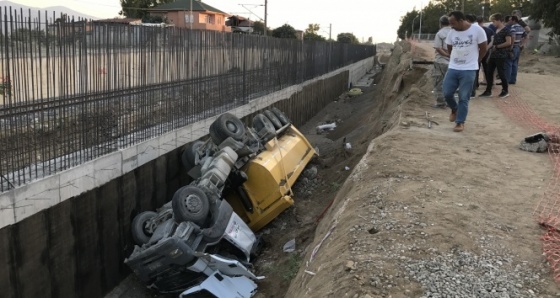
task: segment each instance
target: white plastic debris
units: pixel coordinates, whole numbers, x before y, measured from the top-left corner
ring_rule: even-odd
[[[352,147],[350,143],[348,142],[349,143],[345,143],[345,149],[349,150],[353,148]]]
[[[296,247],[296,244],[295,239],[291,239],[291,240],[284,244],[283,249],[284,252],[291,252],[295,251]]]
[[[343,168],[347,171],[350,170],[350,167],[346,166]]]
[[[334,121],[333,123],[327,124],[325,124],[317,126],[317,130],[334,130],[336,128],[336,124]]]

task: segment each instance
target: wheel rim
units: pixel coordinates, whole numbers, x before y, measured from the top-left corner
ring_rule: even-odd
[[[202,203],[201,199],[197,196],[194,195],[190,195],[185,198],[185,205],[188,211],[192,213],[199,213],[202,209]]]
[[[237,133],[238,129],[237,125],[236,125],[232,122],[231,121],[227,121],[226,123],[226,127],[229,131],[233,133]]]
[[[146,221],[143,226],[143,230],[145,234],[145,235],[150,236],[154,235],[153,234],[153,229],[149,223],[149,221]]]

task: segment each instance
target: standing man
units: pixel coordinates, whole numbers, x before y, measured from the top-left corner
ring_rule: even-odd
[[[508,80],[508,84],[516,84],[518,65],[519,60],[521,51],[521,45],[526,35],[526,33],[522,26],[518,22],[518,17],[514,15],[510,19],[510,29],[512,33],[513,37],[513,46],[510,54],[507,61],[506,72],[505,76]]]
[[[465,16],[461,11],[453,11],[448,15],[450,24],[453,29],[449,33],[446,40],[447,47],[450,54],[450,60],[449,67],[443,82],[443,90],[447,105],[451,108],[450,121],[457,123],[453,131],[458,132],[463,131],[468,112],[468,107],[470,96],[479,64],[486,53],[487,49],[486,35],[483,29],[479,26],[475,26],[466,21]],[[458,88],[459,102],[455,102],[454,93]]]
[[[434,84],[434,94],[436,98],[436,103],[432,106],[435,108],[445,108],[446,104],[445,99],[443,95],[443,80],[447,71],[449,63],[449,54],[447,50],[446,39],[448,34],[451,30],[449,23],[448,17],[444,15],[445,16],[440,17],[439,22],[440,29],[435,36],[433,46],[435,50],[434,69],[433,67],[432,76]]]
[[[522,41],[520,45],[520,49],[522,50],[528,40],[528,36],[531,31],[530,27],[522,20],[522,14],[520,10],[514,10],[511,14],[517,16],[518,20],[518,24],[523,28],[526,34]]]

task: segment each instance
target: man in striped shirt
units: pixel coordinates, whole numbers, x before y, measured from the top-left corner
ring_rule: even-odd
[[[505,69],[505,76],[508,80],[508,84],[516,84],[518,65],[521,49],[522,40],[526,37],[526,33],[524,28],[518,24],[519,20],[516,15],[511,16],[508,24],[512,33],[513,37],[513,43],[510,55],[506,62]]]

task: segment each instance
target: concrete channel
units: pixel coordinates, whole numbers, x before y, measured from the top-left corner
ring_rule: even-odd
[[[141,211],[152,210],[167,202],[178,188],[188,183],[187,175],[180,165],[181,150],[184,145],[205,136],[215,116],[152,139],[136,146],[119,151],[71,169],[28,184],[0,195],[0,262],[6,265],[0,267],[0,287],[3,297],[9,298],[24,297],[103,297],[130,275],[130,271],[122,261],[134,249],[129,229],[132,218]],[[374,56],[315,79],[259,98],[229,112],[247,121],[253,115],[270,106],[275,106],[285,112],[296,126],[304,123],[373,68]]]

